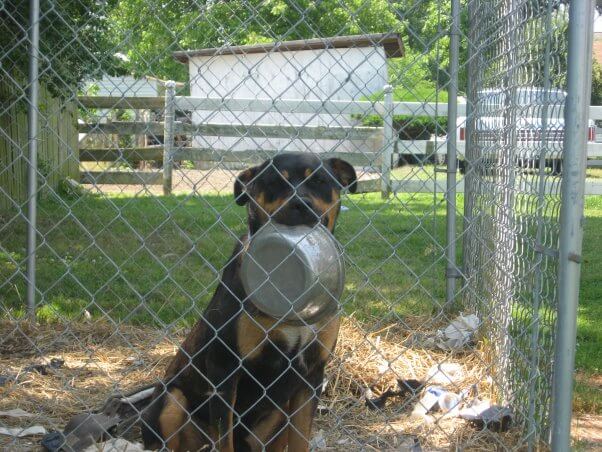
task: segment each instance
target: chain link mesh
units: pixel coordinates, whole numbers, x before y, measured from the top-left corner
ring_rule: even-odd
[[[462,117],[448,119],[450,3],[436,0],[387,2],[379,0],[283,1],[40,1],[40,105],[30,105],[27,82],[28,6],[11,0],[0,4],[0,94],[0,429],[0,449],[29,450],[43,438],[25,430],[35,425],[59,432],[76,413],[103,414],[93,441],[121,438],[141,442],[140,428],[154,431],[165,448],[220,448],[231,434],[252,450],[282,450],[283,441],[315,450],[431,450],[458,447],[468,450],[544,448],[548,440],[556,300],[566,49],[567,9],[557,2],[507,0],[462,2],[459,73]],[[295,326],[281,319],[267,321],[232,286],[220,283],[249,246],[247,208],[236,203],[234,182],[259,183],[263,173],[281,169],[274,161],[246,180],[243,171],[283,153],[314,154],[323,160],[300,180],[266,186],[293,199],[314,176],[328,169],[333,190],[344,188],[335,234],[347,270],[336,347],[329,335],[336,318],[314,323],[295,313]],[[30,281],[26,270],[27,188],[27,107],[39,114],[36,281]],[[457,196],[458,252],[455,275],[448,272],[445,207],[448,196]],[[457,127],[460,167],[456,194],[445,191],[446,130]],[[184,420],[168,435],[165,420],[151,423],[140,414],[148,411],[152,384],[170,402],[167,418]],[[207,307],[215,292],[238,299],[239,309],[219,318]],[[356,194],[327,162],[334,157],[356,167]],[[308,350],[317,347],[328,362],[324,373],[309,374]],[[231,389],[239,377],[261,394],[251,403]],[[265,218],[286,214],[287,203],[275,208],[255,198],[258,216]],[[265,371],[273,363],[251,364],[271,346],[279,361],[266,384]],[[35,284],[35,323],[26,315],[27,284]],[[76,451],[86,435],[75,429],[59,439]],[[491,405],[500,418],[484,429],[478,413]],[[210,408],[230,413],[231,422],[211,425]],[[458,280],[452,304],[446,302],[446,277]],[[306,390],[286,398],[285,378]],[[313,429],[300,427],[309,406]],[[195,386],[177,386],[190,373]],[[109,442],[106,450],[123,450],[123,443]],[[323,212],[323,219],[338,209],[335,203]],[[26,414],[3,413],[20,407]],[[229,356],[225,370],[216,363]],[[229,334],[243,334],[233,343]]]

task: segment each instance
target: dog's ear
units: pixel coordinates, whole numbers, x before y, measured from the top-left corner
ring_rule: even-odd
[[[247,192],[247,186],[253,179],[257,175],[258,167],[253,167],[248,169],[241,172],[237,177],[234,184],[234,195],[236,203],[241,206],[245,204],[249,201],[249,196]]]
[[[332,158],[325,161],[326,168],[342,187],[347,189],[351,193],[356,193],[357,187],[357,177],[354,168],[347,162],[341,159],[336,158]]]

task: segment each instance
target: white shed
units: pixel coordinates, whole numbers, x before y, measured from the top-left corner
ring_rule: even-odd
[[[140,78],[136,78],[128,75],[124,76],[111,76],[105,75],[102,79],[87,81],[85,88],[86,93],[91,91],[89,95],[119,97],[125,96],[132,97],[154,97],[163,95],[164,91],[164,81],[154,77],[146,76]]]
[[[387,58],[403,57],[403,46],[399,34],[373,34],[319,39],[315,39],[240,46],[231,46],[174,52],[175,59],[189,66],[190,92],[195,97],[254,99],[358,100],[381,90],[388,80]],[[192,118],[193,124],[203,122],[237,124],[316,125],[346,126],[355,123],[350,115],[312,114],[290,114],[247,112],[214,112],[194,111]],[[356,150],[361,144],[348,142],[342,143],[332,140],[319,140],[240,138],[196,136],[194,146],[226,150],[310,150],[314,152]]]

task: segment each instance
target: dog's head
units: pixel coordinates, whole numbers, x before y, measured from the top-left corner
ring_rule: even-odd
[[[340,208],[340,192],[345,187],[353,194],[356,190],[356,173],[349,163],[337,158],[322,160],[312,154],[298,153],[280,154],[258,166],[247,169],[239,174],[234,185],[234,195],[238,205],[248,205],[248,220],[251,234],[255,233],[261,226],[271,220],[288,226],[301,225],[314,226],[320,222],[333,232]]]

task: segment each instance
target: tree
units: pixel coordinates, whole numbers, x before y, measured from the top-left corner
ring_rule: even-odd
[[[187,80],[187,69],[172,59],[172,51],[227,45],[240,45],[279,40],[289,40],[340,35],[403,30],[395,11],[397,3],[384,0],[328,0],[320,1],[300,0],[293,2],[281,0],[262,0],[201,1],[177,0],[167,3],[161,0],[131,0],[120,2],[110,15],[113,44],[129,57],[128,67],[132,73],[139,75],[151,75],[178,80]]]
[[[87,0],[40,0],[40,78],[56,96],[60,96],[72,93],[75,87],[87,77],[106,72],[116,72],[118,68],[107,34],[107,12],[111,9],[113,1]],[[28,58],[29,2],[24,0],[5,0],[0,11],[0,54],[2,61],[2,77],[6,80],[12,79],[22,85],[27,78]]]

